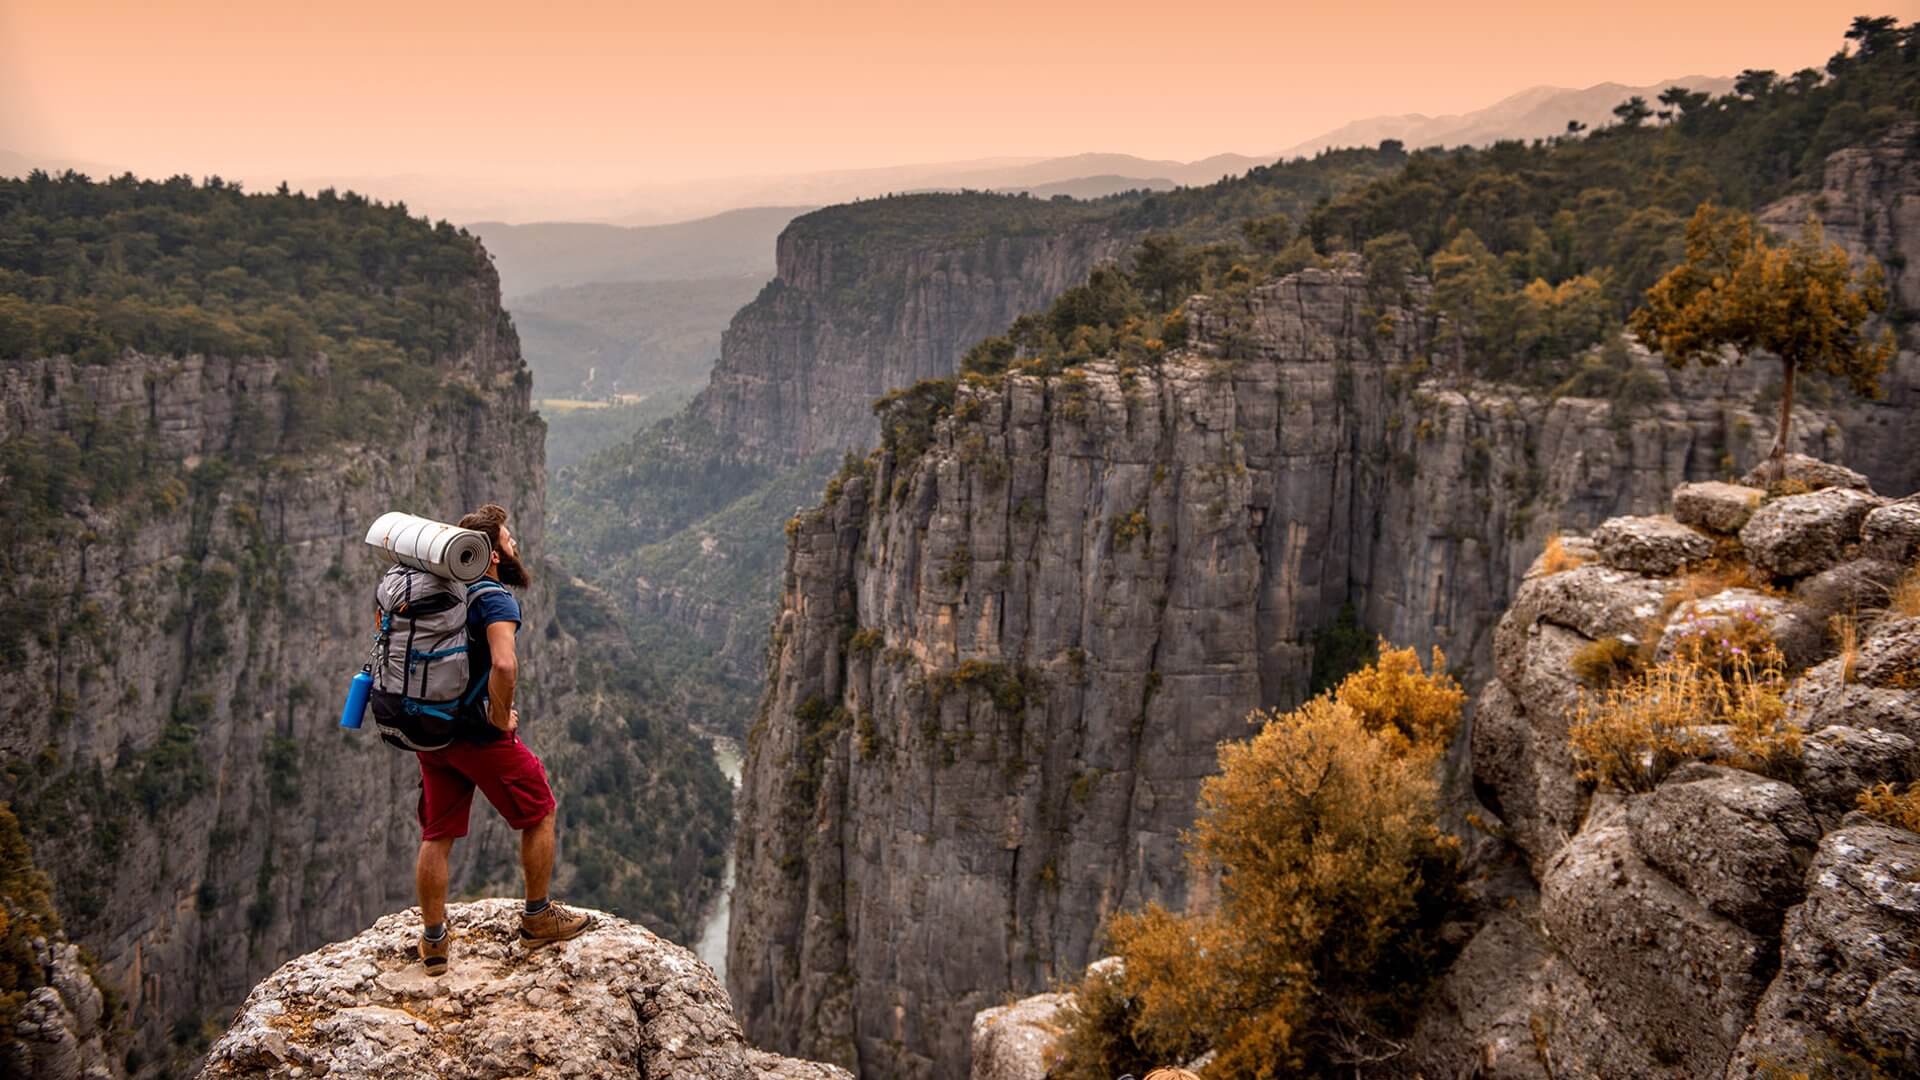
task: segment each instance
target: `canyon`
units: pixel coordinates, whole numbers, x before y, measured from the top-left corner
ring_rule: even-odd
[[[1548,395],[1470,377],[1416,282],[1403,305],[1381,292],[1356,261],[1260,284],[1243,302],[1190,301],[1190,345],[1155,368],[1095,360],[1056,374],[960,379],[952,408],[917,458],[882,452],[842,470],[823,504],[793,520],[766,695],[748,741],[728,984],[756,1042],[884,1078],[959,1075],[975,1011],[1080,974],[1104,916],[1154,900],[1178,906],[1189,894],[1180,839],[1219,741],[1244,735],[1251,709],[1296,704],[1312,683],[1316,640],[1350,609],[1357,624],[1398,644],[1442,647],[1454,672],[1475,689],[1494,672],[1495,628],[1548,535],[1663,507],[1677,484],[1739,475],[1772,441],[1761,366],[1674,372],[1641,353],[1630,362],[1661,391],[1644,405]],[[1844,244],[1898,268],[1920,237],[1903,219],[1916,194],[1911,127],[1869,149],[1834,156],[1817,197],[1805,199]],[[1857,465],[1884,491],[1920,488],[1903,436],[1920,384],[1920,358],[1901,352],[1878,402],[1832,399],[1802,411],[1794,430],[1805,452]],[[1911,310],[1918,298],[1900,278],[1895,302]],[[1763,217],[1783,225],[1800,215],[1776,206]]]

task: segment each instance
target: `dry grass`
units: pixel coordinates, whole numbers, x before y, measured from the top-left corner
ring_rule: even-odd
[[[1542,572],[1547,575],[1562,573],[1576,568],[1584,564],[1583,559],[1567,550],[1560,536],[1556,534],[1547,540],[1540,562]]]
[[[1841,684],[1845,685],[1853,682],[1859,656],[1859,627],[1855,617],[1848,615],[1834,615],[1830,620],[1831,632],[1837,648],[1836,655],[1840,662]]]
[[[1621,687],[1609,688],[1582,701],[1568,735],[1581,769],[1580,778],[1622,791],[1649,792],[1678,764],[1706,753],[1707,746],[1694,730],[1709,710],[1703,685],[1686,665],[1669,662],[1648,669]]]
[[[1717,554],[1691,568],[1663,598],[1661,615],[1663,620],[1684,603],[1712,596],[1729,589],[1743,588],[1769,595],[1782,595],[1767,576],[1741,557]]]
[[[1651,791],[1679,763],[1708,754],[1711,746],[1698,729],[1710,725],[1725,725],[1733,747],[1726,763],[1778,777],[1790,773],[1800,756],[1801,732],[1787,724],[1784,695],[1788,685],[1783,656],[1757,617],[1708,622],[1681,635],[1671,658],[1633,674],[1618,684],[1584,697],[1568,734],[1584,779],[1624,791]]]
[[[1895,615],[1909,617],[1920,617],[1920,565],[1909,570],[1894,589],[1890,597],[1889,612]]]
[[[1894,784],[1881,783],[1860,793],[1857,800],[1858,809],[1884,822],[1920,834],[1920,783],[1909,784],[1904,793],[1896,794]]]
[[[1572,670],[1581,683],[1593,689],[1604,689],[1631,676],[1644,665],[1635,647],[1621,637],[1608,637],[1593,641],[1577,650],[1571,660]]]

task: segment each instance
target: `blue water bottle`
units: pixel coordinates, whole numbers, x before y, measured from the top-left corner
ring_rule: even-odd
[[[364,713],[368,702],[373,677],[368,669],[364,669],[353,677],[340,719],[340,727],[356,730],[361,727]]]

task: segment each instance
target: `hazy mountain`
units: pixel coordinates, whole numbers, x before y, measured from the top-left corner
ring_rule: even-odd
[[[1165,191],[1178,186],[1174,181],[1165,177],[1142,178],[1137,176],[1115,175],[1109,174],[1083,177],[1042,184],[995,189],[999,194],[1026,194],[1041,198],[1067,196],[1078,199],[1089,199],[1138,190]]]
[[[386,202],[405,201],[414,212],[456,221],[480,221],[489,248],[499,254],[507,244],[525,244],[528,251],[550,252],[563,243],[580,245],[584,258],[618,268],[608,273],[558,267],[543,277],[535,259],[503,259],[503,282],[509,296],[555,285],[590,281],[708,277],[771,271],[771,243],[762,246],[763,261],[748,269],[717,255],[783,211],[740,208],[815,207],[893,193],[960,189],[1090,197],[1143,187],[1198,186],[1288,157],[1308,156],[1330,147],[1371,146],[1391,137],[1412,147],[1482,145],[1503,139],[1529,139],[1561,134],[1572,119],[1594,128],[1612,122],[1611,108],[1635,93],[1652,102],[1667,86],[1678,85],[1715,94],[1731,91],[1732,78],[1693,75],[1636,87],[1610,82],[1577,89],[1536,85],[1468,113],[1383,115],[1356,120],[1286,148],[1263,154],[1223,153],[1192,162],[1149,159],[1126,154],[1090,152],[1056,157],[1000,157],[794,174],[722,177],[610,188],[543,187],[421,174],[292,177],[291,187],[309,192],[328,187],[357,191]],[[74,168],[99,177],[121,169],[49,155],[0,150],[0,175],[19,175],[31,168]],[[665,234],[649,239],[580,231],[560,233],[541,221],[562,221],[693,228],[691,237]],[[622,249],[678,245],[696,265],[661,271],[652,255],[639,258],[648,267],[634,271]],[[251,189],[271,188],[280,177],[243,176]],[[529,229],[526,239],[507,239],[507,228]],[[720,237],[718,249],[704,241],[710,235]],[[764,234],[776,236],[783,219]]]
[[[734,312],[751,300],[770,277],[772,273],[693,280],[596,283],[550,289],[517,298],[510,304],[525,356],[533,373],[535,398],[564,397],[604,398],[616,394],[652,395],[671,389],[693,390],[704,384],[719,352],[721,333]]]
[[[669,225],[627,227],[583,222],[558,222],[518,225],[487,221],[468,225],[495,257],[504,296],[515,300],[516,313],[523,308],[518,299],[545,289],[596,282],[658,281],[751,276],[768,279],[774,271],[774,240],[790,220],[811,208],[790,206],[763,206],[729,211],[706,218]]]
[[[1377,145],[1383,139],[1400,139],[1411,149],[1429,146],[1485,145],[1504,139],[1529,139],[1564,134],[1570,119],[1595,128],[1615,121],[1611,109],[1635,94],[1653,103],[1666,88],[1677,85],[1719,96],[1732,90],[1733,78],[1694,75],[1665,80],[1644,87],[1608,82],[1580,89],[1539,86],[1515,93],[1486,108],[1462,114],[1434,116],[1413,114],[1360,119],[1288,148],[1282,156],[1308,156],[1330,147]]]

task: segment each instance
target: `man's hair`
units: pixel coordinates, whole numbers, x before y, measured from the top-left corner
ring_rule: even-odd
[[[489,503],[462,517],[457,524],[460,528],[479,531],[485,534],[493,548],[497,550],[500,545],[500,531],[508,519],[507,510],[496,504]]]

